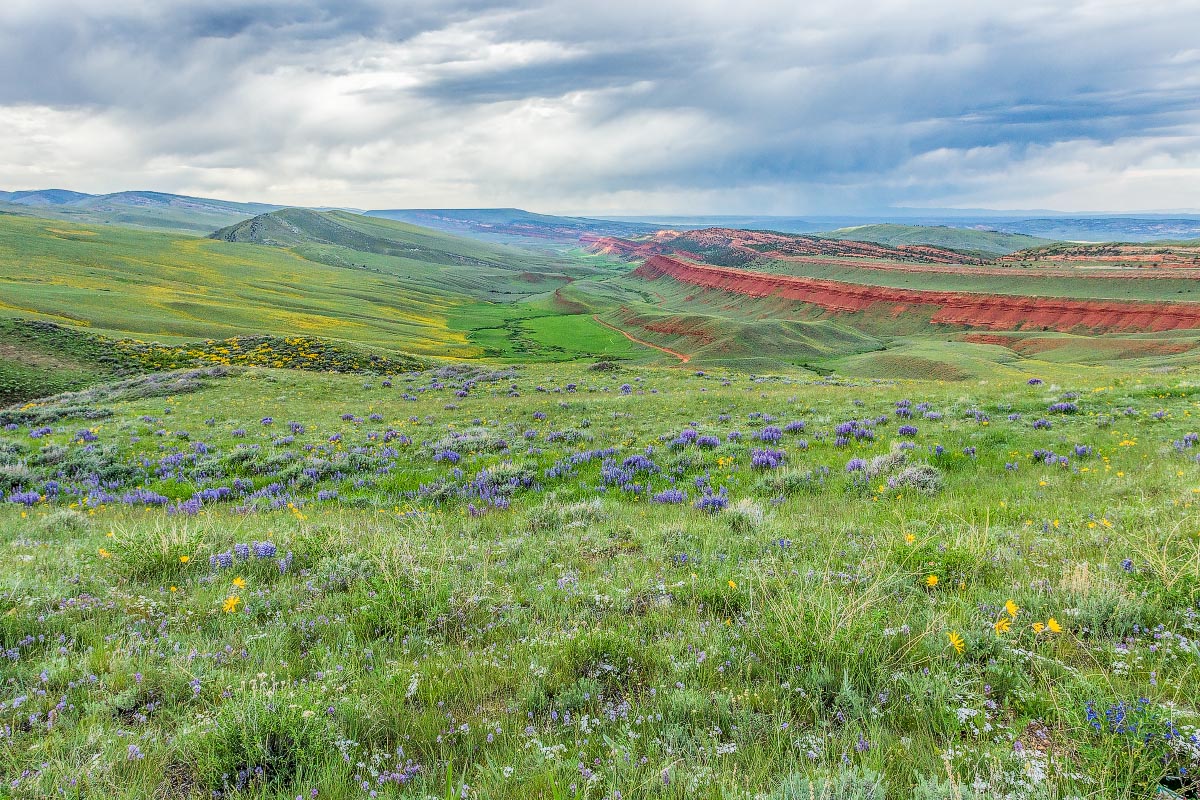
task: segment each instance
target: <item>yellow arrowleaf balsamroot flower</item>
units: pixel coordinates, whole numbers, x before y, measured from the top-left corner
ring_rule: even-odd
[[[904,538],[906,543],[912,545],[915,541],[915,535],[911,533],[907,533]]]
[[[965,650],[965,643],[960,634],[956,631],[949,631],[947,634],[950,646],[952,646],[957,653],[962,654]]]
[[[180,563],[187,564],[190,560],[190,556],[186,555],[181,555],[179,558]]]
[[[234,613],[241,601],[240,597],[236,595],[231,595],[225,599],[222,606],[222,610],[226,613]]]
[[[245,588],[246,584],[245,579],[239,576],[232,581],[233,585],[240,589]]]
[[[1035,634],[1041,634],[1045,630],[1046,626],[1041,622],[1035,622],[1031,626]]]
[[[928,588],[932,588],[936,587],[939,581],[938,576],[934,574],[930,574],[925,578],[925,582]]]
[[[1016,619],[1019,613],[1020,609],[1013,600],[1010,599],[1006,601],[1005,608],[1006,613],[1013,619]]]
[[[1054,617],[1050,617],[1047,621],[1046,626],[1050,633],[1058,633],[1062,632],[1061,626]]]
[[[1006,617],[1001,617],[993,624],[994,630],[998,634],[1008,632],[1011,628],[1011,620]]]
[[[98,553],[101,558],[107,558],[111,557],[111,553],[104,548],[99,548]]]
[[[735,581],[729,579],[728,584],[731,589],[736,589],[737,585]]]

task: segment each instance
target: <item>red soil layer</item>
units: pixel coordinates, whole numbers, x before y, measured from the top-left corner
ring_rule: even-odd
[[[979,259],[938,247],[919,245],[886,246],[870,242],[830,239],[794,234],[782,234],[726,228],[709,228],[689,231],[660,230],[649,239],[627,240],[614,237],[585,235],[579,240],[593,251],[630,258],[646,258],[654,255],[669,254],[696,257],[689,248],[708,250],[721,249],[741,252],[750,257],[840,256],[944,264],[978,264],[983,262]]]
[[[1149,244],[1100,244],[1096,245],[1080,245],[1076,247],[1044,249],[1038,248],[1018,252],[998,258],[996,262],[1015,262],[1026,261],[1071,263],[1075,262],[1096,263],[1116,263],[1145,268],[1200,268],[1200,248]]]
[[[1193,349],[1195,345],[1190,341],[1163,341],[1121,338],[1117,339],[1090,339],[1087,344],[1090,349],[1107,353],[1115,357],[1132,358],[1138,357],[1182,354]],[[959,337],[959,341],[981,344],[999,345],[1025,355],[1036,354],[1076,345],[1078,340],[1061,338],[1025,337],[1018,335],[971,333]]]
[[[730,292],[751,297],[778,297],[819,306],[835,312],[859,312],[881,304],[890,305],[896,314],[922,307],[934,310],[930,322],[1004,330],[1036,328],[1064,331],[1079,329],[1117,331],[1159,331],[1200,327],[1200,304],[1078,300],[899,289],[759,273],[744,270],[687,263],[663,256],[651,256],[633,274],[650,280],[665,277],[707,289]]]
[[[764,255],[783,261],[891,272],[919,274],[938,274],[1017,278],[1072,278],[1095,279],[1175,279],[1200,277],[1200,269],[1182,265],[1159,268],[1157,264],[1150,267],[1131,265],[1123,268],[1100,267],[1083,269],[1077,268],[1053,268],[1042,265],[1047,264],[1059,265],[1065,262],[1048,260],[1031,267],[996,267],[935,264],[925,264],[839,259],[835,261],[828,258],[804,256],[789,256],[772,252]],[[1004,259],[998,259],[996,263],[1011,263]]]
[[[967,334],[960,337],[960,341],[978,344],[997,345],[1011,348],[1019,339],[1003,335],[989,334]]]

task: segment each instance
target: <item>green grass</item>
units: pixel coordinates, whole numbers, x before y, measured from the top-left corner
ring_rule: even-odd
[[[286,247],[195,238],[114,227],[81,226],[35,218],[0,216],[1,316],[36,318],[79,327],[116,338],[128,337],[176,344],[195,339],[267,334],[316,336],[391,351],[443,357],[473,357],[486,350],[521,355],[533,347],[550,359],[596,354],[629,355],[633,350],[616,335],[587,321],[542,323],[533,337],[515,331],[513,341],[477,346],[467,336],[482,327],[475,314],[516,318],[527,312],[485,309],[547,297],[570,280],[621,273],[628,268],[595,257],[544,255],[476,242],[399,223],[342,213],[292,212],[291,223],[305,222],[309,227]]]
[[[623,367],[612,373],[570,365],[486,366],[366,381],[359,377],[261,369],[97,392],[7,413],[18,429],[0,432],[0,476],[6,492],[58,479],[63,495],[26,506],[0,502],[0,645],[9,650],[0,700],[0,768],[14,797],[212,797],[248,770],[247,798],[364,798],[363,778],[384,797],[558,798],[803,798],[837,785],[840,798],[874,774],[892,797],[969,798],[1002,796],[1148,797],[1161,776],[1189,765],[1185,752],[1165,759],[1164,718],[1187,734],[1198,724],[1196,628],[1200,567],[1195,510],[1200,488],[1195,448],[1173,448],[1200,418],[1199,376],[1028,363],[950,385],[911,380],[845,379]],[[68,493],[102,471],[103,480],[184,500],[203,487],[281,483],[286,504],[247,496],[176,514]],[[602,478],[600,457],[548,475],[564,457],[610,447],[614,464],[641,453],[662,471],[636,476],[655,493],[676,483],[689,502],[665,506]],[[1089,725],[1085,708],[1147,699],[1139,738]],[[874,437],[839,447],[832,432],[838,422],[882,418]],[[272,541],[277,554],[210,567],[210,557],[254,541]],[[728,491],[729,507],[712,515],[693,507],[699,478]],[[764,415],[807,424],[775,445],[756,441]],[[766,446],[786,452],[786,465],[772,471],[751,467],[750,450]],[[722,439],[714,449],[669,444],[689,426]],[[410,762],[417,767],[405,786],[375,778]],[[1069,457],[1066,467],[1031,458],[1039,447]],[[1077,414],[1048,414],[1048,405],[1073,395]],[[850,458],[874,459],[869,476],[845,469]],[[457,464],[434,458],[446,448],[461,454]],[[1035,633],[1052,616],[1062,632]]]
[[[819,263],[762,260],[755,263],[754,269],[772,273],[904,289],[1073,298],[1181,302],[1195,302],[1200,299],[1200,291],[1195,280],[1184,278],[1129,278],[1065,277],[1038,275],[1039,267],[1028,269],[1012,265],[1002,267],[1012,275],[979,274],[968,271],[950,272],[943,267],[929,272],[892,270],[885,265],[875,268],[861,266],[861,262],[850,263],[831,258]],[[913,264],[900,265],[913,270]]]
[[[111,343],[85,333],[51,324],[0,318],[0,407],[21,401],[79,389],[130,370],[132,366],[128,359],[113,350]]]
[[[821,234],[830,238],[879,243],[891,246],[912,245],[926,245],[989,255],[1004,255],[1018,251],[1050,244],[1051,240],[1020,234],[1006,233],[995,231],[957,228],[945,226],[924,226],[893,224],[872,224],[837,229]]]
[[[204,236],[216,229],[270,210],[272,206],[259,203],[241,203],[152,192],[133,191],[77,199],[71,203],[30,206],[0,201],[0,213],[55,219],[79,224],[128,227]]]
[[[445,310],[468,299],[432,290],[419,294],[380,275],[316,263],[285,250],[117,228],[78,226],[36,219],[0,217],[0,268],[3,272],[0,315],[35,317],[115,335],[169,341],[251,334],[315,334],[359,343],[427,353],[470,353],[444,323]]]
[[[254,336],[173,344],[148,343],[126,339],[115,340],[47,322],[0,318],[0,407],[85,388],[112,377],[154,373],[190,367],[221,366],[263,366],[311,371],[381,373],[423,369],[427,362],[405,355],[311,337]]]

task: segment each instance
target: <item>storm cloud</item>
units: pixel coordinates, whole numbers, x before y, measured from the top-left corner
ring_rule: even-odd
[[[861,0],[798,2],[550,2],[307,0],[242,2],[183,0],[6,0],[0,17],[0,188],[147,189],[270,202],[361,207],[519,206],[541,211],[587,213],[848,213],[898,206],[1142,210],[1200,208],[1200,7],[1192,0],[1147,4],[1107,0],[976,2]]]

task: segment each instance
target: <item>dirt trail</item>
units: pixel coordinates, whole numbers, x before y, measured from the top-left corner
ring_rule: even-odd
[[[632,342],[655,349],[679,359],[682,365],[690,361],[690,356],[643,340],[635,337],[622,329],[600,319],[597,315],[593,314],[592,317],[595,322],[607,328],[619,333]]]

